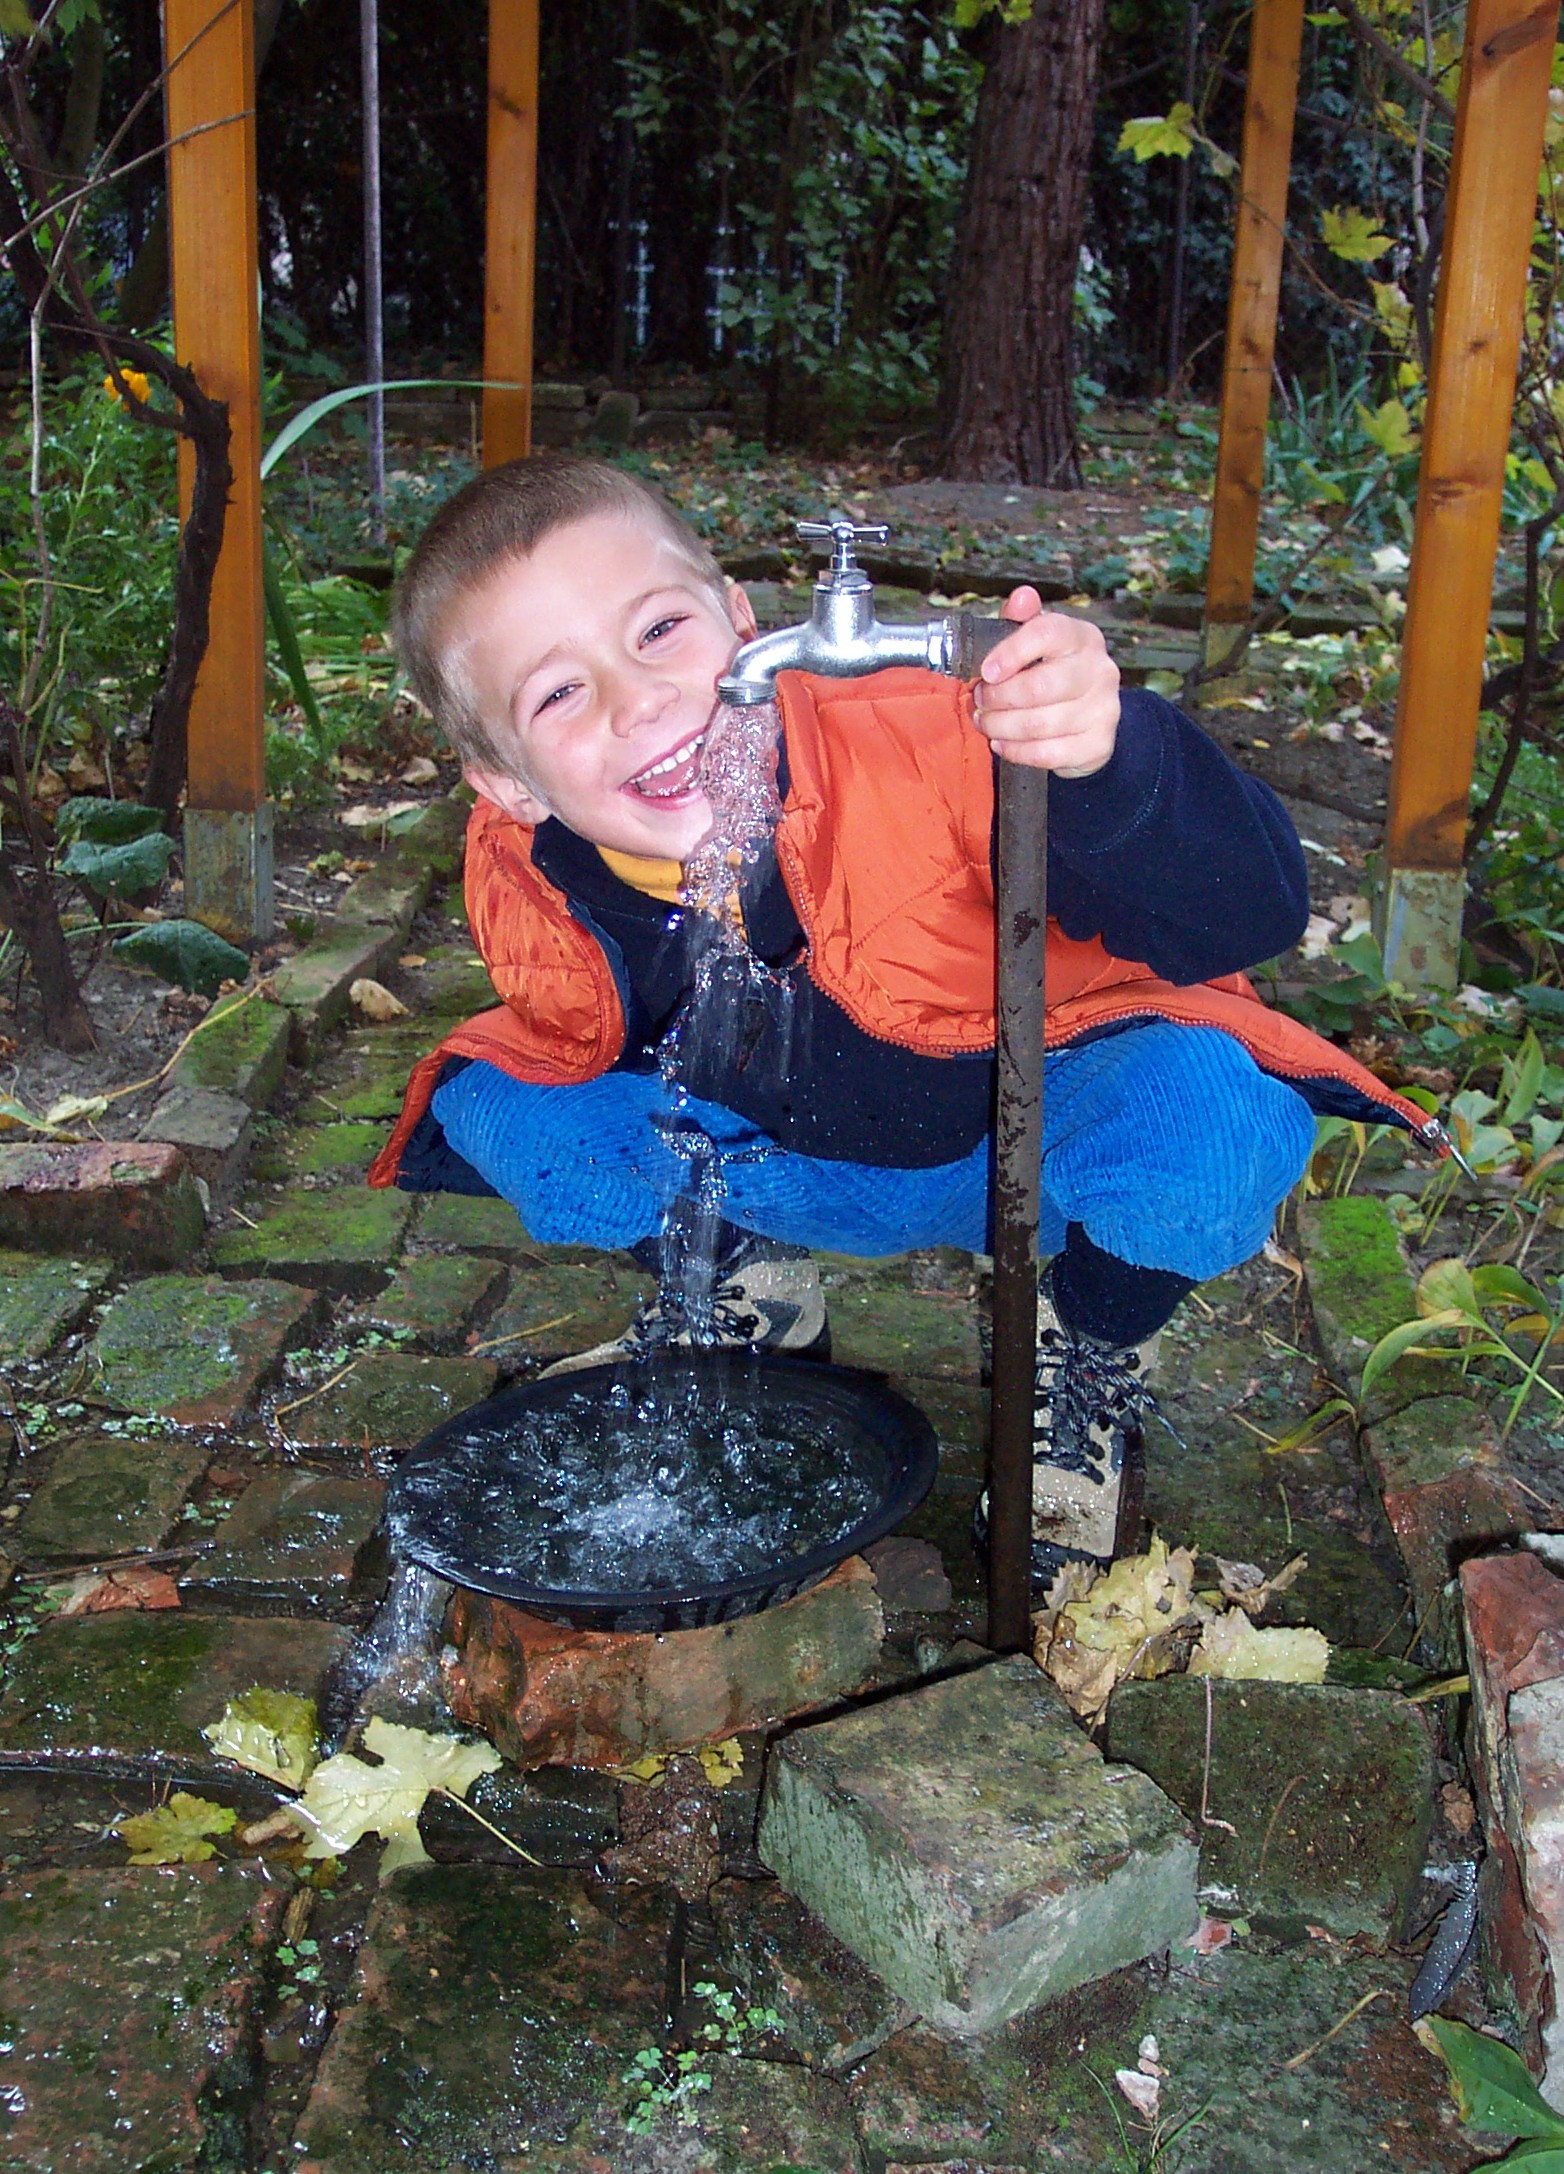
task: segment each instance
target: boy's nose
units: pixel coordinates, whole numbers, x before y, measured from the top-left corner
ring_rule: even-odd
[[[623,673],[611,692],[611,717],[613,729],[622,736],[628,736],[660,717],[677,697],[677,689],[668,681],[657,674],[632,670]]]

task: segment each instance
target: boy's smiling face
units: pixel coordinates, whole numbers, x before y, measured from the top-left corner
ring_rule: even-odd
[[[605,512],[554,530],[526,557],[506,563],[461,602],[447,628],[449,663],[465,678],[493,739],[514,751],[514,767],[502,773],[466,766],[464,774],[475,789],[525,824],[552,814],[590,842],[630,854],[684,860],[709,834],[713,814],[699,781],[699,757],[716,704],[715,682],[756,624],[742,590],[730,588],[725,607],[656,522]]]

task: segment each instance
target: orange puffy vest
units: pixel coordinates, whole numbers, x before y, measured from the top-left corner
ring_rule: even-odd
[[[922,670],[898,668],[849,682],[784,672],[777,683],[785,721],[790,786],[774,840],[779,866],[806,938],[809,975],[864,1031],[928,1054],[978,1054],[994,1046],[995,938],[990,846],[995,797],[989,744],[972,725],[970,689]],[[579,1084],[609,1070],[621,1053],[626,1025],[619,990],[603,947],[531,860],[531,829],[479,799],[467,830],[466,895],[472,934],[503,1003],[456,1028],[413,1072],[401,1119],[368,1176],[373,1185],[393,1184],[405,1142],[423,1114],[445,1061],[454,1055],[482,1059],[534,1084]],[[1289,1079],[1335,1078],[1419,1133],[1428,1117],[1346,1054],[1260,1000],[1243,974],[1181,988],[1159,979],[1146,966],[1115,959],[1098,940],[1076,941],[1049,921],[1045,1041],[1052,1048],[1110,1021],[1151,1016],[1221,1029],[1239,1039],[1265,1071]]]

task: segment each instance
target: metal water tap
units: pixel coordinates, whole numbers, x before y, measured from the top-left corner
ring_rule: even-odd
[[[975,679],[987,654],[1013,630],[1013,623],[956,611],[919,623],[884,624],[875,615],[873,583],[855,559],[860,543],[885,543],[890,533],[885,524],[861,525],[842,519],[795,524],[800,539],[831,543],[832,562],[815,584],[812,617],[804,624],[773,630],[741,646],[716,688],[720,698],[731,705],[752,705],[773,699],[777,672],[792,668],[831,677],[859,677],[896,665],[920,666],[959,679]]]

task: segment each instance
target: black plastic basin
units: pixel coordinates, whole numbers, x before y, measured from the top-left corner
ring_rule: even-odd
[[[388,1490],[387,1519],[396,1553],[456,1584],[582,1628],[649,1631],[701,1627],[759,1611],[810,1587],[838,1563],[894,1530],[927,1495],[938,1463],[935,1436],[924,1414],[875,1375],[783,1356],[696,1350],[588,1369],[527,1383],[448,1419],[404,1459]],[[643,1496],[652,1506],[650,1529],[656,1535],[663,1501],[700,1567],[633,1583],[592,1576],[602,1545],[562,1517],[598,1521],[596,1507],[631,1503]],[[686,1454],[670,1454],[669,1407],[691,1423]],[[775,1518],[776,1544],[767,1541],[771,1511],[753,1505],[787,1496]],[[599,1440],[602,1469],[615,1477],[594,1490]]]

